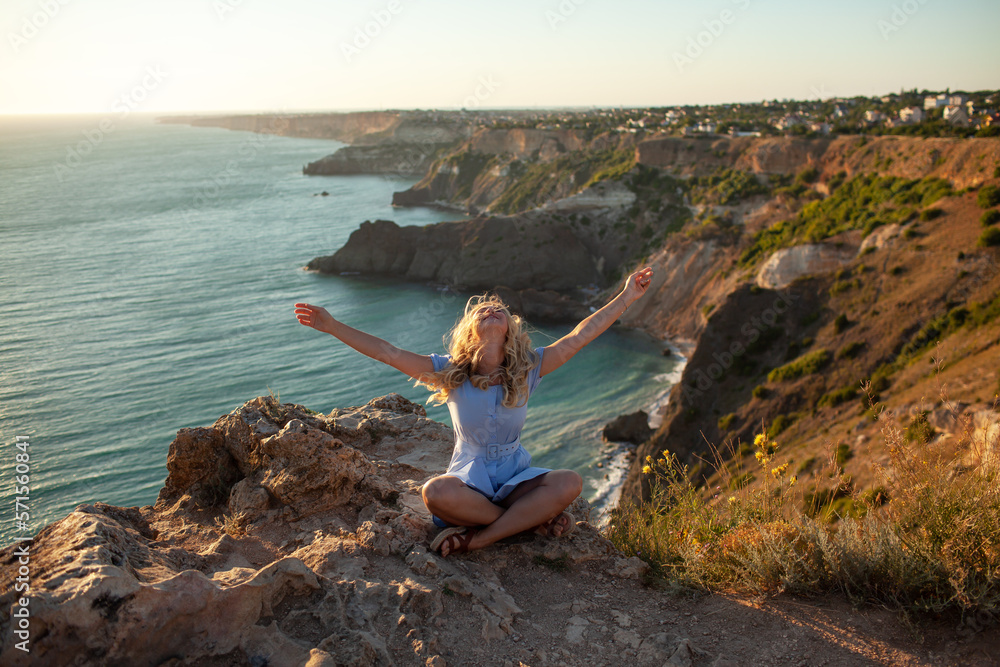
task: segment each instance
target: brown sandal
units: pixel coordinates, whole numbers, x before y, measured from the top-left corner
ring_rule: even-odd
[[[452,554],[465,553],[470,551],[469,546],[473,537],[478,531],[475,529],[464,527],[453,527],[442,530],[431,543],[430,547],[432,551],[440,552],[443,545],[447,543],[449,548],[447,554],[441,554],[443,558]]]
[[[563,537],[571,533],[576,527],[576,521],[574,516],[566,510],[555,517],[533,528],[531,532],[548,537]],[[552,536],[550,532],[552,527],[556,525],[563,516],[567,517],[565,526],[559,536]],[[539,532],[540,529],[544,529],[544,532]]]

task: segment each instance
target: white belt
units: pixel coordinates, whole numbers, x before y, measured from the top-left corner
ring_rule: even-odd
[[[474,456],[481,456],[491,461],[511,454],[518,450],[521,445],[519,437],[512,442],[504,444],[495,443],[491,443],[484,446],[477,445],[463,440],[458,440],[458,447],[464,452]]]

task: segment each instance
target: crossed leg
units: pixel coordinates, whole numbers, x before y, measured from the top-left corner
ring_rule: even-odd
[[[470,550],[482,548],[504,538],[552,521],[579,495],[582,489],[582,478],[573,470],[554,470],[520,484],[498,505],[453,476],[444,475],[430,479],[422,488],[423,499],[429,511],[449,523],[461,526],[485,526],[473,535],[468,546]],[[547,527],[548,534],[558,536],[566,527],[556,521]],[[446,555],[443,544],[442,555]]]

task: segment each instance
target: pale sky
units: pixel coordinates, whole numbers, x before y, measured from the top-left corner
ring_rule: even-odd
[[[658,106],[882,94],[906,88],[967,90],[1000,89],[1000,3],[995,0],[713,0],[706,2],[663,0],[508,0],[504,2],[415,0],[5,0],[0,15],[0,114],[105,112],[127,108],[138,112],[343,110],[347,109],[578,106]]]

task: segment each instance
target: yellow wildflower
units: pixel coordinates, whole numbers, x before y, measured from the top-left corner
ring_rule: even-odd
[[[642,473],[644,474],[648,474],[652,472],[652,469],[650,465],[644,465],[642,468]]]
[[[736,498],[733,496],[731,496],[727,499],[730,504],[732,504],[736,502]]]
[[[646,459],[647,463],[651,463],[653,462],[653,458],[651,455],[647,455],[645,461]]]
[[[758,447],[762,446],[762,445],[765,441],[766,437],[764,434],[757,434],[754,440],[754,445]]]
[[[665,449],[664,449],[662,453],[662,454],[665,459],[669,459],[670,455],[669,450]]]
[[[771,474],[776,477],[783,475],[787,469],[788,465],[787,463],[780,466],[774,467],[776,468],[771,469]]]
[[[755,457],[759,462],[763,460],[765,455],[761,452],[756,452]]]
[[[790,478],[789,483],[790,488],[793,484],[794,486],[797,481],[797,477],[798,476],[794,475]]]

